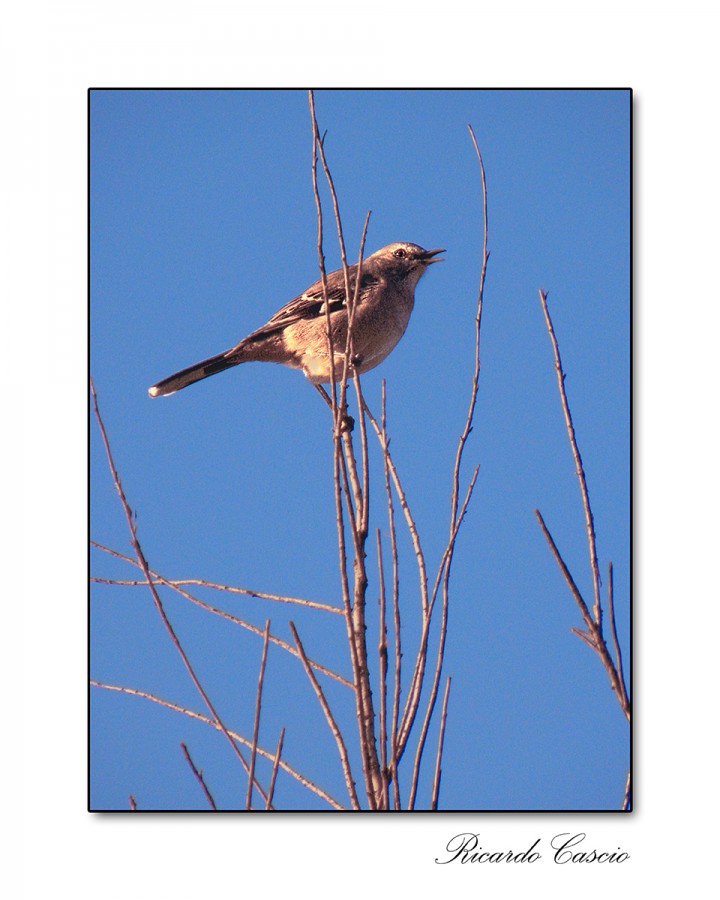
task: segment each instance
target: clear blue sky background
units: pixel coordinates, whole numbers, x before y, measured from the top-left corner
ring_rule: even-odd
[[[317,113],[339,197],[350,255],[355,257],[365,213],[372,209],[367,251],[399,239],[448,250],[421,282],[408,332],[386,363],[363,378],[366,398],[378,410],[381,378],[386,378],[392,448],[433,570],[446,536],[451,462],[467,408],[482,235],[478,167],[465,125],[474,125],[488,178],[491,256],[486,287],[479,405],[466,459],[481,466],[476,492],[456,551],[446,672],[453,676],[440,803],[444,809],[619,809],[628,763],[628,729],[599,662],[570,629],[580,618],[537,526],[532,510],[540,507],[582,591],[591,594],[581,503],[557,394],[551,350],[538,299],[538,287],[548,291],[594,511],[603,579],[612,559],[621,643],[629,664],[630,504],[629,92],[623,91],[318,91]],[[196,578],[333,602],[339,602],[328,411],[299,373],[262,363],[243,366],[168,398],[149,400],[146,388],[163,376],[232,345],[317,277],[316,220],[310,173],[311,133],[306,94],[301,91],[96,91],[91,94],[91,369],[109,437],[149,564],[168,578]],[[184,740],[222,808],[242,807],[246,781],[221,734],[141,699],[95,689],[91,693],[91,807],[124,810],[131,792],[142,809],[207,808],[178,746]],[[136,688],[205,711],[159,622],[146,589],[94,585],[91,594],[91,677]],[[250,734],[261,641],[170,593],[162,594],[179,636],[228,725]],[[273,748],[281,725],[287,726],[285,758],[342,800],[346,797],[332,739],[298,664],[271,647],[260,743]],[[348,673],[341,620],[256,600],[204,593],[217,605],[289,639],[288,615],[296,621],[309,653]],[[91,423],[91,537],[129,555],[128,533],[95,428]],[[412,562],[401,573],[409,661],[418,598]],[[281,808],[325,808],[310,794],[281,776],[275,798]],[[93,575],[133,579],[137,571],[93,550]],[[325,253],[329,269],[340,263],[328,205]],[[352,722],[348,693],[333,687],[329,695],[343,722]],[[373,527],[385,527],[381,494],[375,494]]]

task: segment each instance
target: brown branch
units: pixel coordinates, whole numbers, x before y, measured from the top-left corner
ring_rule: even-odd
[[[443,665],[449,612],[449,583],[451,567],[457,536],[471,499],[480,466],[476,466],[460,511],[456,518],[455,527],[450,537],[441,561],[440,572],[444,569],[443,586],[443,597],[434,675],[426,710],[416,750],[409,799],[409,808],[413,809],[419,780],[420,766],[439,688]],[[424,649],[422,656],[418,656],[409,698],[413,696],[413,702],[406,704],[401,729],[400,753],[402,753],[411,731],[419,705],[427,654],[427,635],[423,633]],[[430,605],[430,615],[434,608],[436,596],[435,590]]]
[[[483,217],[482,262],[476,305],[474,365],[467,416],[458,441],[452,478],[451,504],[448,541],[439,565],[431,596],[425,611],[421,640],[400,727],[398,757],[402,754],[412,729],[419,706],[427,660],[427,652],[430,629],[430,621],[441,584],[443,591],[442,610],[434,676],[427,707],[415,756],[408,807],[413,809],[419,778],[420,764],[439,688],[443,664],[449,609],[449,582],[453,555],[459,529],[467,510],[478,474],[478,466],[474,471],[462,507],[458,512],[461,467],[466,445],[472,429],[479,388],[479,377],[481,364],[480,343],[485,281],[489,256],[488,245],[488,221],[486,180],[483,161],[473,129],[467,125],[479,164],[482,193]]]
[[[601,625],[600,579],[593,517],[590,505],[588,487],[565,388],[566,375],[563,370],[558,343],[554,330],[547,303],[547,292],[540,290],[539,295],[542,308],[553,350],[558,389],[564,416],[568,438],[571,448],[581,493],[584,512],[595,602],[593,612],[596,623]]]
[[[431,802],[431,810],[437,810],[441,773],[441,763],[442,759],[449,693],[452,679],[448,676],[446,684],[441,712],[436,759]]]
[[[262,694],[269,641],[269,637],[270,619],[267,619],[265,627],[262,652],[257,684],[253,733],[246,799],[246,810],[252,809],[252,792],[257,752]]]
[[[387,686],[388,654],[385,583],[382,549],[381,533],[379,527],[376,532],[378,567],[379,599],[379,614],[378,661],[380,685],[379,732],[380,760],[383,788],[383,798],[382,809],[388,809],[388,769],[387,748],[388,740],[387,717]]]
[[[388,452],[383,452],[384,483],[387,505],[388,523],[393,570],[393,588],[392,595],[394,642],[393,701],[389,743],[390,756],[388,766],[393,786],[393,805],[396,810],[401,809],[401,803],[397,765],[398,722],[399,716],[402,666],[401,635],[401,626],[399,602],[399,564],[395,516],[388,460]],[[383,438],[382,445],[388,448],[386,405],[386,383],[384,378],[381,383],[381,431]]]
[[[221,591],[243,595],[256,598],[294,604],[342,615],[342,608],[331,605],[296,597],[281,595],[240,587],[221,584],[200,579],[167,579],[160,576],[151,569],[149,573],[153,576],[154,582],[172,586],[184,585],[201,586]],[[100,550],[141,568],[137,561],[95,541],[90,539],[90,545]],[[91,577],[92,582],[132,586],[147,586],[147,582],[143,580],[133,580],[105,579],[97,577]]]
[[[610,622],[611,632],[611,638],[613,642],[618,680],[622,689],[623,699],[623,703],[629,708],[629,700],[625,683],[622,660],[622,656],[617,633],[616,619],[614,605],[614,587],[613,566],[611,561],[608,566],[608,614]]]
[[[289,625],[307,676],[319,701],[329,727],[335,739],[351,803],[354,809],[358,810],[360,807],[355,788],[346,747],[340,730],[333,716],[324,693],[311,668],[308,663],[304,649],[294,624],[291,620]]]
[[[535,515],[547,542],[571,592],[572,593],[586,626],[590,632],[595,623],[585,602],[566,564],[565,563],[555,542],[551,535],[539,510],[535,508]]]
[[[273,762],[265,809],[269,811],[272,807],[272,799],[273,799],[277,776],[285,733],[285,729],[284,726],[281,730]]]
[[[424,554],[421,547],[418,530],[410,509],[405,492],[400,481],[398,473],[389,450],[389,439],[383,432],[369,407],[365,404],[365,410],[379,442],[396,493],[401,507],[412,542],[418,566],[420,586],[420,594],[423,611],[427,610],[428,602],[428,582]]]
[[[468,125],[469,131],[479,164],[482,190],[483,226],[482,262],[477,300],[475,323],[475,355],[469,405],[465,423],[458,442],[452,480],[450,531],[454,530],[459,498],[460,470],[465,447],[472,429],[479,388],[479,377],[481,364],[480,347],[481,326],[486,275],[489,256],[488,245],[488,225],[487,192],[484,164],[473,129]]]
[[[632,800],[631,795],[631,773],[629,770],[627,777],[624,797],[622,807],[622,811],[631,811],[631,804]]]
[[[204,793],[210,807],[214,811],[218,810],[217,809],[215,802],[205,782],[201,771],[195,765],[191,757],[186,744],[182,741],[180,745],[186,760],[188,763],[195,777],[199,783]]]
[[[596,619],[592,616],[569,571],[549,531],[539,510],[535,510],[536,517],[560,569],[572,593],[586,626],[586,631],[581,631],[575,628],[571,628],[572,632],[582,639],[598,656],[608,675],[612,689],[616,696],[624,714],[629,722],[631,716],[629,700],[623,683],[607,648],[603,634],[601,616]]]
[[[107,690],[126,694],[143,698],[193,719],[200,721],[222,732],[222,728],[217,722],[205,715],[171,702],[145,691],[133,688],[105,683],[90,679],[90,685]],[[325,791],[288,764],[281,760],[278,765],[284,772],[336,809],[341,810],[346,808]],[[233,730],[229,730],[232,739],[251,749],[252,742]],[[275,754],[258,747],[258,754],[270,760],[274,760]]]
[[[178,586],[178,582],[170,581],[152,570],[149,570],[153,578],[153,582],[170,588],[194,604],[205,610],[247,630],[261,637],[264,632],[260,628],[206,602],[196,597]],[[313,660],[310,660],[312,667],[317,671],[335,680],[349,688],[355,687],[352,682],[325,666]],[[270,642],[294,656],[298,656],[297,650],[284,640],[270,634]],[[117,557],[126,560],[134,565],[138,565],[135,561],[115,551],[104,548],[100,545],[95,545]]]

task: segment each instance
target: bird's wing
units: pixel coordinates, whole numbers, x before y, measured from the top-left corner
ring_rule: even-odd
[[[255,340],[277,332],[298,321],[312,319],[325,315],[324,294],[322,280],[318,280],[301,295],[292,300],[274,314],[267,323],[248,336],[245,340]],[[346,305],[345,279],[341,269],[327,275],[327,295],[330,314],[343,309]],[[371,273],[363,272],[361,278],[361,294],[378,281]],[[350,290],[354,292],[357,266],[350,266],[349,271]]]

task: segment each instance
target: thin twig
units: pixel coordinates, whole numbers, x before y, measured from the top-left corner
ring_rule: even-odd
[[[186,760],[188,763],[195,777],[199,783],[212,810],[216,811],[217,807],[202,775],[202,771],[197,768],[192,759],[186,744],[182,741],[180,745]]]
[[[365,403],[365,411],[379,441],[389,473],[403,513],[413,546],[418,566],[420,586],[420,594],[423,610],[427,610],[428,602],[428,580],[424,554],[421,547],[418,530],[410,509],[405,492],[400,481],[398,473],[389,450],[389,440],[382,430],[369,407]]]
[[[285,728],[283,727],[280,732],[279,738],[274,757],[270,781],[268,788],[268,794],[265,809],[270,811],[272,804],[277,776],[285,733]]]
[[[618,671],[609,653],[604,639],[602,627],[602,616],[596,621],[591,614],[570,573],[549,531],[539,510],[535,510],[536,517],[560,569],[564,576],[579,609],[587,630],[583,632],[575,628],[570,629],[579,637],[597,654],[608,675],[612,689],[616,696],[623,712],[629,722],[631,717],[630,703]]]
[[[615,612],[614,605],[614,587],[613,566],[611,561],[608,566],[608,616],[610,621],[611,635],[615,654],[616,668],[620,685],[622,686],[623,698],[629,709],[629,700],[623,670],[622,655],[618,638]]]
[[[465,423],[458,442],[452,481],[450,532],[454,529],[459,499],[460,470],[465,447],[472,429],[479,388],[479,376],[481,363],[480,342],[485,283],[489,256],[488,245],[488,222],[487,191],[484,164],[472,126],[467,125],[479,164],[482,192],[483,228],[482,262],[477,299],[475,325],[475,348],[474,369],[471,384],[470,399]]]
[[[465,448],[472,430],[479,388],[479,377],[481,365],[481,328],[485,285],[489,255],[488,246],[488,222],[487,191],[484,164],[473,129],[467,125],[479,164],[482,195],[483,232],[482,243],[482,261],[476,305],[475,328],[475,351],[469,403],[465,422],[458,441],[452,477],[451,506],[449,524],[449,538],[439,565],[434,585],[427,608],[419,650],[400,729],[400,743],[399,754],[403,752],[415,719],[420,700],[426,665],[430,620],[441,583],[443,599],[434,677],[415,756],[409,799],[409,808],[413,808],[419,779],[420,764],[439,688],[443,664],[449,612],[449,585],[451,568],[458,532],[467,510],[478,474],[478,466],[474,471],[462,507],[458,510],[460,491],[460,474]]]
[[[347,750],[340,730],[333,716],[324,693],[311,668],[308,663],[304,649],[294,624],[291,620],[289,625],[307,676],[319,701],[329,727],[335,739],[351,803],[354,809],[360,809],[350,766]]]
[[[434,811],[437,810],[441,773],[441,767],[447,712],[449,693],[452,679],[448,676],[442,704],[435,769],[430,809]]]
[[[267,594],[262,592],[219,584],[200,579],[166,579],[157,577],[153,579],[153,584],[162,584],[173,587],[180,586],[200,586],[228,593],[233,593],[256,598],[300,605],[324,611],[342,615],[342,608],[298,598]],[[119,586],[136,586],[147,587],[147,582],[143,580],[119,579],[104,578],[96,576],[91,576],[90,581],[102,584],[111,584]]]
[[[388,459],[388,452],[383,452],[384,483],[387,505],[388,523],[393,570],[393,584],[392,597],[394,640],[393,703],[389,742],[389,755],[388,768],[392,778],[393,790],[393,805],[396,810],[401,809],[401,801],[397,765],[397,743],[401,685],[401,625],[399,601],[399,563],[394,508]],[[381,387],[381,422],[382,446],[388,447],[386,404],[386,381],[382,378]]]
[[[386,613],[385,579],[383,561],[381,534],[379,527],[376,532],[378,567],[379,599],[379,626],[378,653],[380,688],[379,729],[380,762],[383,784],[383,809],[388,809],[387,774],[388,770],[387,749],[388,742],[387,723],[387,687],[388,651]]]
[[[177,581],[169,581],[155,571],[149,570],[153,578],[153,583],[169,587],[181,596],[203,609],[245,629],[261,637],[264,632],[260,628],[204,601],[184,590]],[[335,680],[349,688],[353,688],[354,684],[341,675],[314,660],[310,660],[312,667],[317,671]],[[287,642],[280,638],[270,634],[270,641],[292,655],[298,657],[297,650]],[[117,557],[127,561],[139,567],[136,561],[117,552],[104,547],[98,544],[94,545]]]
[[[592,629],[594,622],[593,618],[567,566],[564,561],[556,544],[539,510],[535,508],[535,515],[538,522],[555,559],[557,564],[560,569],[580,611],[588,631]]]
[[[408,808],[413,808],[419,780],[421,762],[439,688],[443,665],[449,613],[449,584],[451,567],[457,535],[468,508],[480,466],[476,466],[455,524],[455,528],[450,538],[441,564],[444,568],[443,589],[443,597],[434,675],[415,755]],[[418,658],[419,670],[416,664],[416,688],[414,704],[407,704],[401,728],[401,741],[400,752],[402,753],[410,733],[419,704],[427,652],[426,650],[422,659]],[[435,602],[434,595],[431,604],[431,613]]]
[[[216,721],[203,714],[171,702],[145,691],[133,688],[106,683],[95,680],[90,680],[90,684],[95,687],[107,690],[126,694],[143,698],[193,719],[200,721],[222,732],[222,729]],[[281,760],[278,765],[286,773],[338,811],[346,808],[325,791],[288,764]],[[250,749],[252,742],[233,730],[229,730],[232,739]],[[275,754],[258,747],[258,754],[270,760],[274,760]]]
[[[225,592],[238,594],[261,599],[299,605],[341,615],[343,611],[341,607],[291,596],[274,594],[240,587],[221,584],[201,579],[166,579],[150,569],[150,573],[153,577],[155,583],[160,583],[169,586],[201,586]],[[136,560],[91,539],[90,545],[117,558],[121,559],[141,568]],[[91,581],[99,583],[113,584],[129,586],[147,586],[147,582],[143,580],[104,579],[97,577],[91,577]]]
[[[447,619],[447,611],[449,572],[448,565],[452,558],[456,539],[471,499],[480,466],[476,466],[466,492],[465,498],[459,514],[457,515],[454,529],[447,542],[438,570],[438,577],[443,576],[442,582],[436,580],[431,597],[427,614],[424,618],[420,642],[409,690],[400,725],[399,754],[403,752],[413,724],[419,703],[427,660],[427,650],[430,633],[431,619],[440,585],[444,588],[443,610],[436,668],[436,679],[442,667],[442,654],[444,650],[445,630]]]
[[[601,615],[600,580],[594,523],[585,473],[578,445],[565,387],[566,374],[563,369],[557,340],[547,304],[547,292],[540,290],[539,295],[548,333],[552,344],[558,388],[569,442],[571,447],[581,494],[586,526],[588,549],[593,582],[593,589],[595,601],[593,611],[595,622],[601,626]]]
[[[622,806],[622,810],[627,811],[631,810],[632,803],[631,790],[631,773],[629,769],[627,777],[624,798]]]
[[[269,640],[270,619],[267,619],[264,632],[262,652],[257,684],[255,708],[252,743],[246,800],[246,810],[252,809],[252,792],[257,751],[262,695]]]

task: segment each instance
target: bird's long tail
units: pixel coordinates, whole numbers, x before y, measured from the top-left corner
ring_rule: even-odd
[[[149,388],[148,392],[150,397],[165,396],[180,390],[196,382],[244,362],[244,358],[236,352],[231,356],[232,351],[225,352],[204,360],[171,375]]]

